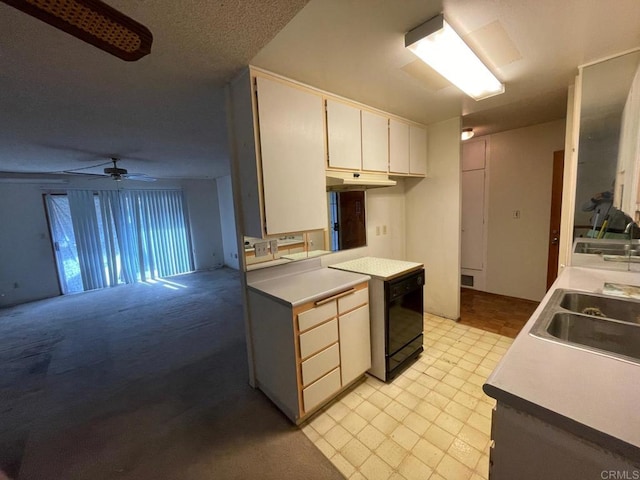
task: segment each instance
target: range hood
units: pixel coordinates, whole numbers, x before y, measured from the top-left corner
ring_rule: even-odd
[[[327,171],[326,177],[327,190],[361,190],[375,188],[395,186],[397,182],[388,178],[386,174],[381,174],[357,172],[341,172]]]

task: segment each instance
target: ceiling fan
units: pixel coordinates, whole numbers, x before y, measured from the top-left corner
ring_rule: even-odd
[[[118,159],[114,157],[111,160],[113,164],[113,167],[108,167],[104,169],[105,175],[109,175],[112,179],[116,181],[120,181],[124,179],[131,180],[144,181],[151,182],[156,181],[156,179],[145,174],[139,173],[130,173],[125,169],[121,168],[117,166]]]
[[[118,167],[117,163],[120,159],[116,157],[112,157],[110,162],[83,168],[62,171],[60,173],[76,175],[93,176],[102,178],[109,177],[115,181],[130,180],[152,182],[157,180],[155,178],[142,173],[128,173],[128,170],[123,168]],[[97,174],[80,172],[80,170],[85,170],[89,168],[94,168],[100,166],[107,165],[112,162],[112,166],[104,168],[104,174]]]

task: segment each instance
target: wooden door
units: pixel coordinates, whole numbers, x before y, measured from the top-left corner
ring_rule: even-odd
[[[340,250],[353,248],[362,246],[366,244],[365,207],[364,191],[346,191],[338,193],[338,222],[339,226],[338,235],[338,244]]]
[[[558,273],[558,269],[560,234],[560,227],[562,200],[564,162],[564,151],[554,151],[553,167],[552,190],[549,237],[548,263],[547,276],[547,290],[549,289],[557,277]]]

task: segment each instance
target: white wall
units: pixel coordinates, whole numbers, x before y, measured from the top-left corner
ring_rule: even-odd
[[[549,221],[550,216],[553,152],[564,149],[565,131],[565,119],[490,135],[490,146],[488,160],[490,174],[487,189],[488,201],[486,290],[493,293],[538,301],[542,299],[546,291]],[[520,219],[513,219],[514,210],[520,210]]]
[[[370,189],[366,191],[367,251],[367,256],[404,260],[406,255],[405,246],[405,210],[404,183],[400,179],[395,187],[390,187]]]
[[[60,293],[51,241],[44,207],[43,192],[38,185],[28,184],[10,184],[0,183],[0,306],[7,306],[59,295]]]
[[[95,188],[100,189],[115,188],[113,181],[98,181],[72,178],[67,185],[15,183],[0,183],[0,298],[0,306],[8,306],[59,295],[60,291],[43,198],[43,194],[48,191],[63,193],[64,188]],[[211,180],[184,181],[185,197],[189,213],[195,268],[200,269],[210,268],[222,263],[222,247],[218,203],[215,181]],[[159,181],[149,184],[137,182],[129,188],[142,189],[177,188],[181,185],[178,181]]]
[[[223,253],[223,262],[225,265],[235,269],[239,269],[238,248],[233,202],[232,181],[231,176],[227,175],[216,179],[218,195],[219,212],[221,229]]]
[[[452,319],[458,319],[460,315],[460,264],[461,210],[460,117],[428,126],[428,177],[424,179],[407,179],[405,184],[406,226],[406,260],[424,263],[426,274],[424,297],[426,311]]]
[[[205,270],[221,266],[224,258],[217,188],[215,180],[185,180],[181,182],[188,210],[193,254],[194,269],[198,271]]]

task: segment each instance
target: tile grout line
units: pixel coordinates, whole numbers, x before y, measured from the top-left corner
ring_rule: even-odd
[[[480,387],[513,340],[507,337],[430,315],[425,315],[425,351],[415,364],[409,367],[389,385],[368,377],[321,411],[302,427],[303,431],[347,478],[357,480],[363,478],[374,480],[392,475],[398,480],[408,478],[432,478],[436,480],[446,477],[474,480],[488,477],[488,450],[490,442],[490,412],[495,402],[485,396]],[[417,450],[422,441],[434,448],[437,461],[423,458]],[[361,424],[352,431],[342,423],[352,412],[356,416],[349,419]],[[364,430],[373,435],[378,435],[379,442],[370,439],[363,443]],[[426,422],[420,427],[406,423],[410,419]],[[322,433],[313,426],[327,423],[329,427]],[[472,440],[460,434],[465,431],[480,437]],[[425,418],[425,409],[429,409],[429,418]],[[366,423],[363,427],[358,418]]]

